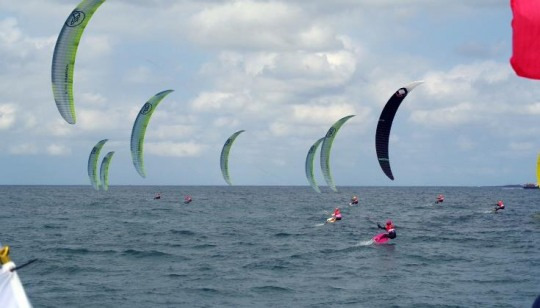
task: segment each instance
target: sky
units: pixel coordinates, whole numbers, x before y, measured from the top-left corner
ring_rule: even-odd
[[[308,185],[304,169],[308,149],[340,118],[355,114],[340,130],[333,143],[330,164],[336,186],[482,186],[536,182],[536,161],[540,148],[540,81],[517,77],[508,62],[512,52],[512,14],[509,1],[493,0],[460,1],[448,0],[298,0],[276,1],[242,0],[106,0],[90,19],[79,43],[74,73],[74,93],[77,124],[68,124],[59,114],[51,89],[51,64],[56,40],[67,17],[80,2],[76,0],[0,0],[0,185],[90,185],[87,171],[88,155],[98,141],[108,138],[99,159],[110,151],[115,151],[109,170],[110,185],[227,185],[221,174],[219,158],[223,144],[235,131],[244,130],[231,148],[229,168],[233,185]],[[388,179],[379,167],[375,150],[375,132],[379,116],[387,100],[398,89],[416,80],[426,81],[407,96],[397,112],[391,132],[389,150],[390,162],[395,180]],[[135,117],[145,102],[155,94],[168,89],[174,90],[156,109],[148,125],[144,145],[145,179],[136,172],[130,155],[130,137]],[[325,187],[317,156],[315,172],[316,182]]]

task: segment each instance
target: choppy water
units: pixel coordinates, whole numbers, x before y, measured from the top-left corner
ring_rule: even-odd
[[[317,194],[307,187],[111,187],[108,193],[94,192],[90,186],[1,186],[0,241],[12,247],[12,259],[19,264],[33,258],[40,258],[37,262],[20,270],[19,274],[34,307],[378,307],[530,307],[540,292],[540,190],[458,187],[342,187],[338,193]],[[379,232],[374,222],[383,222],[390,217],[396,225],[398,237],[386,245],[368,245],[370,238]],[[321,225],[335,206],[341,206],[344,218],[336,224]],[[503,199],[507,208],[499,215],[489,211],[498,199]],[[353,194],[359,195],[360,206],[348,207],[348,201]],[[447,200],[440,206],[433,202],[439,193],[445,194]],[[184,194],[191,194],[194,200],[189,206],[182,203]],[[153,200],[154,192],[162,192],[162,200]]]

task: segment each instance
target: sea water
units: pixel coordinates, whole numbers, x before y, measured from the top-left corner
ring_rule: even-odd
[[[35,307],[428,307],[530,307],[540,291],[540,190],[509,189],[498,187],[338,187],[338,194],[322,187],[323,193],[317,194],[309,187],[111,186],[108,192],[96,192],[89,186],[1,186],[0,242],[11,247],[11,258],[17,265],[38,257],[36,262],[18,271],[28,296]],[[391,218],[396,226],[397,238],[384,245],[374,245],[370,239],[379,232],[376,223],[383,223]],[[336,206],[342,208],[343,220],[333,223],[324,223]],[[503,200],[507,208],[497,213],[492,211],[497,200]],[[359,205],[349,206],[351,195],[359,195]],[[445,194],[445,203],[435,205],[437,194]],[[184,205],[183,197],[189,193],[194,201]],[[159,201],[152,198],[159,191],[162,197]]]

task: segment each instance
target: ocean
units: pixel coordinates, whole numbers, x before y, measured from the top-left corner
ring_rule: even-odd
[[[39,260],[17,271],[30,300],[35,307],[531,307],[540,290],[540,190],[511,189],[500,187],[338,187],[338,194],[321,187],[323,194],[315,193],[310,187],[220,186],[111,186],[108,192],[96,192],[89,186],[1,186],[0,243],[11,246],[11,259],[19,265],[35,257]],[[391,218],[396,226],[397,238],[384,245],[373,245],[369,240],[379,232],[375,223],[383,223]],[[342,208],[343,219],[333,224],[323,224],[335,207]],[[491,211],[498,199],[504,201],[507,208],[498,214]],[[351,195],[359,195],[359,206],[348,206]],[[435,205],[437,194],[445,194],[445,203]],[[184,205],[182,197],[188,193],[194,201]],[[152,199],[156,192],[161,192],[161,200]]]

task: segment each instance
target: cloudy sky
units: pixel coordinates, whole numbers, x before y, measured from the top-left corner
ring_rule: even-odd
[[[535,182],[536,157],[540,149],[540,82],[517,77],[509,64],[512,43],[511,12],[508,1],[494,0],[459,1],[449,0],[302,0],[272,1],[246,0],[230,1],[208,0],[107,0],[93,15],[80,41],[74,76],[74,91],[77,122],[74,126],[64,121],[56,107],[51,88],[51,63],[56,39],[68,15],[78,4],[79,0],[1,0],[0,5],[0,143],[1,184],[88,184],[87,161],[91,149],[100,139],[108,139],[100,158],[110,151],[116,151],[110,167],[110,185],[225,185],[219,166],[219,156],[225,140],[238,129],[247,130],[234,142],[229,163],[232,182],[237,185],[308,185],[303,168],[308,149],[337,119],[355,114],[341,129],[335,140],[330,160],[336,186],[391,185],[492,185]],[[383,105],[397,89],[416,80],[426,81],[406,98],[397,113],[391,133],[390,160],[395,180],[389,180],[379,167],[375,151],[375,129]],[[148,125],[144,148],[147,178],[141,178],[133,166],[128,146],[135,115],[151,96],[166,89],[174,90],[158,107]],[[325,183],[318,167],[314,170],[318,184]]]

